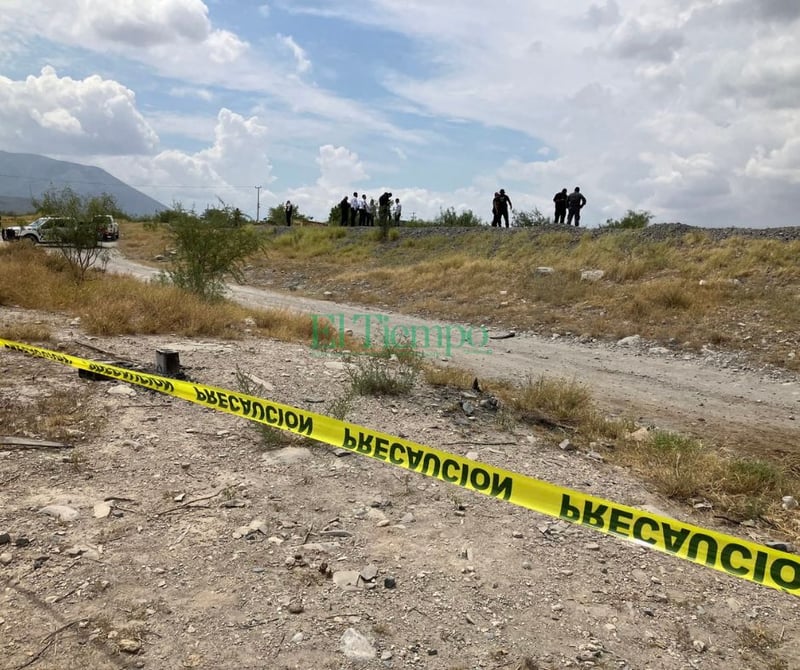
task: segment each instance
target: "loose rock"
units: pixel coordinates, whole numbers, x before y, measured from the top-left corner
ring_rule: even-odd
[[[332,578],[334,583],[340,588],[344,590],[358,590],[361,577],[360,572],[351,570],[349,571],[338,571],[334,572]]]
[[[378,573],[378,569],[376,565],[370,564],[361,570],[360,575],[361,579],[368,582],[372,581],[376,578]]]
[[[95,503],[93,510],[93,516],[98,519],[107,517],[110,515],[112,508],[108,502],[103,501]]]
[[[78,510],[65,505],[49,505],[39,510],[42,513],[53,517],[63,522],[70,522],[76,520],[79,516]]]
[[[138,641],[130,639],[121,639],[118,643],[119,649],[124,652],[131,654],[137,654],[141,649],[141,645]]]
[[[606,273],[602,270],[585,270],[581,272],[581,281],[596,282],[603,278]]]
[[[641,342],[641,336],[637,334],[625,337],[617,341],[617,346],[630,347],[638,346]]]
[[[343,634],[340,640],[340,649],[348,659],[364,661],[376,658],[376,652],[373,646],[367,638],[359,632],[352,628],[348,628]]]

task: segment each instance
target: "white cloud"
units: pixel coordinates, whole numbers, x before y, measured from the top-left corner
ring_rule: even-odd
[[[320,146],[318,157],[316,161],[320,169],[321,175],[317,183],[330,190],[350,189],[355,183],[365,180],[368,176],[361,161],[356,153],[349,150],[345,147],[335,147],[331,145]]]
[[[52,67],[44,67],[38,77],[32,75],[19,82],[0,76],[0,142],[7,150],[26,152],[44,152],[54,154],[137,154],[154,152],[158,141],[156,134],[136,108],[134,92],[115,81],[103,79],[96,75],[80,80],[59,76]]]
[[[304,49],[298,45],[292,36],[286,36],[278,34],[277,38],[281,43],[291,51],[296,63],[298,73],[305,73],[311,69],[311,62],[308,58]]]
[[[247,43],[239,39],[234,33],[223,30],[217,30],[210,34],[203,45],[208,48],[209,56],[214,63],[224,65],[235,62],[248,50],[249,46]]]
[[[218,114],[212,137],[205,136],[211,142],[207,147],[195,152],[166,149],[152,156],[131,159],[120,157],[99,157],[96,163],[116,176],[169,206],[175,200],[187,208],[202,209],[209,205],[219,205],[219,200],[255,214],[254,185],[265,186],[261,193],[262,199],[275,197],[268,187],[275,179],[269,154],[270,137],[267,127],[256,117],[245,117],[223,107]]]
[[[592,3],[586,13],[586,22],[589,27],[595,28],[607,25],[613,25],[619,22],[621,17],[619,7],[614,0],[608,0],[604,4]]]
[[[265,18],[269,17],[271,13],[270,5],[264,3],[258,6],[258,11],[261,16]]]
[[[399,147],[394,146],[389,149],[395,155],[402,161],[408,160],[407,154]]]
[[[784,145],[777,149],[767,152],[762,147],[758,149],[755,156],[748,161],[745,170],[745,174],[755,177],[789,182],[793,184],[800,184],[800,139],[796,136],[787,140]]]
[[[201,87],[187,86],[178,86],[170,88],[169,93],[172,97],[185,98],[196,98],[208,102],[214,99],[214,95],[210,90]]]
[[[72,34],[78,39],[89,34],[93,37],[137,47],[150,47],[160,44],[173,44],[177,41],[204,42],[212,33],[207,6],[200,0],[115,0],[112,11],[105,0],[82,0],[78,5],[78,11],[73,15]],[[55,16],[51,15],[51,25],[66,28],[55,11]],[[71,4],[61,1],[61,6]]]
[[[61,0],[42,12],[40,7],[17,0],[9,0],[15,7],[16,31],[22,34],[33,33],[67,45],[103,52],[119,54],[157,66],[165,72],[195,71],[203,72],[202,64],[206,62],[218,65],[230,64],[247,52],[249,45],[230,31],[213,28],[208,15],[208,7],[200,0],[115,0],[112,12],[105,0]]]
[[[674,59],[679,49],[684,45],[685,39],[679,26],[665,26],[660,23],[648,26],[635,17],[626,21],[612,34],[609,46],[610,52],[624,58],[640,61],[669,62]]]

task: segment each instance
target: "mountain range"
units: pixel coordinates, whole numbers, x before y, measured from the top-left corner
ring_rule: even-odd
[[[66,186],[82,196],[98,196],[105,192],[115,197],[119,210],[130,216],[149,216],[169,208],[126,184],[101,168],[48,158],[40,155],[0,151],[0,214],[22,214],[33,213],[32,198],[40,198],[45,191],[53,188],[59,190]]]

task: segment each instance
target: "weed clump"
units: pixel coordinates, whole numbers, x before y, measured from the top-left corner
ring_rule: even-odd
[[[364,396],[398,396],[407,394],[412,388],[423,366],[423,355],[412,347],[402,345],[386,346],[379,350],[348,357],[346,361],[346,369],[351,385],[351,389],[354,394]]]
[[[265,425],[261,423],[251,422],[253,428],[259,437],[261,448],[266,451],[278,449],[288,445],[292,442],[292,435],[282,430]],[[235,376],[237,388],[243,394],[259,397],[264,397],[267,392],[263,384],[256,379],[237,365],[235,371]]]

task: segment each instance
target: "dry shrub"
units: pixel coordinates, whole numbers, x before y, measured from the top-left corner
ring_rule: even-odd
[[[153,261],[156,256],[166,254],[170,243],[169,237],[163,226],[155,226],[150,223],[119,221],[120,227],[120,238],[118,246],[123,255],[129,258],[144,261]]]
[[[172,333],[183,336],[198,336],[241,337],[246,310],[232,303],[212,305],[196,296],[171,286],[143,283],[131,278],[111,276],[85,295],[82,304],[75,307],[81,310],[82,325],[91,333],[104,335]]]
[[[52,332],[48,327],[42,324],[27,322],[19,322],[0,327],[0,338],[15,341],[27,343],[35,343],[50,342],[52,339]]]
[[[311,342],[312,330],[311,317],[286,311],[252,310],[225,301],[212,305],[176,287],[154,283],[144,283],[130,277],[92,273],[93,280],[78,286],[67,280],[69,268],[63,259],[40,248],[25,244],[10,244],[0,248],[0,304],[11,304],[28,309],[66,312],[81,317],[82,326],[91,334],[102,335],[171,333],[182,336],[207,336],[240,338],[246,328],[245,319],[249,317],[253,319],[260,334],[282,340]]]
[[[593,411],[591,395],[587,387],[575,381],[546,377],[542,376],[536,379],[529,378],[523,386],[514,388],[500,383],[497,390],[498,395],[510,409],[520,414],[533,413],[542,413],[551,419],[562,422],[578,423]]]
[[[448,387],[456,389],[470,389],[476,375],[471,371],[456,367],[445,367],[429,363],[424,366],[423,372],[425,381],[432,386],[439,387]]]
[[[288,310],[275,309],[277,310],[248,310],[248,316],[254,320],[256,327],[261,335],[283,341],[295,341],[306,342],[315,347],[329,349],[337,349],[342,342],[340,335],[331,322],[323,318],[317,318],[316,323],[312,316]],[[351,336],[345,335],[343,339],[344,348],[354,348],[355,342]]]
[[[693,289],[684,281],[670,280],[658,280],[641,285],[638,290],[640,298],[649,302],[658,310],[685,310],[691,307],[693,303]]]
[[[731,459],[698,441],[678,434],[655,430],[645,441],[623,440],[618,443],[615,459],[631,467],[639,474],[654,484],[657,489],[666,495],[684,501],[694,498],[703,498],[713,503],[716,510],[741,519],[756,518],[766,513],[780,501],[783,489],[794,490],[798,485],[798,481],[789,481],[782,469],[773,463],[756,459]]]
[[[749,460],[737,459],[728,463],[726,470],[726,484],[725,488],[728,493],[734,494],[738,493],[749,494],[760,492],[780,492],[784,474],[772,463],[761,460]]]
[[[72,429],[80,429],[90,431],[98,428],[105,420],[104,416],[92,411],[90,397],[95,391],[94,387],[86,387],[78,391],[62,389],[48,390],[35,399],[19,396],[0,398],[0,424],[6,434],[69,442],[74,440]]]
[[[653,431],[648,439],[640,442],[630,441],[623,445],[623,450],[620,455],[622,461],[644,474],[663,494],[682,500],[704,495],[708,490],[710,482],[715,480],[718,469],[718,462],[703,444],[693,439],[673,433],[662,431]]]
[[[645,276],[650,269],[646,259],[640,258],[629,258],[618,262],[606,272],[606,277],[613,281],[620,282],[627,282],[636,281]]]
[[[409,393],[413,387],[419,374],[423,367],[423,355],[411,346],[388,346],[378,350],[369,350],[364,354],[347,356],[346,361],[346,370],[351,383],[351,391],[353,395],[370,396],[400,396]]]

